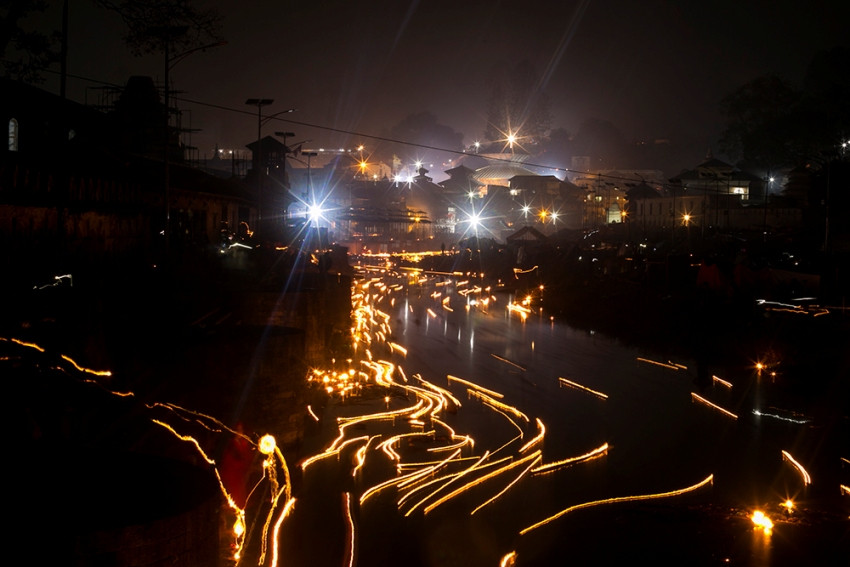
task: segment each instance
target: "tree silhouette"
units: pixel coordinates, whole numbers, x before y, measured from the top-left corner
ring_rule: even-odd
[[[30,14],[42,12],[49,6],[46,1],[20,0],[4,0],[0,5],[2,16],[0,20],[0,57],[4,76],[11,79],[37,84],[44,81],[40,73],[51,64],[60,61],[60,51],[61,33],[57,31],[47,34],[25,29],[22,24]]]
[[[165,44],[172,53],[182,50],[187,50],[220,40],[221,16],[216,11],[197,8],[190,0],[126,0],[122,1],[104,0],[94,0],[94,4],[118,14],[128,29],[124,39],[131,52],[136,56],[163,51]]]
[[[548,95],[541,89],[538,74],[530,62],[524,60],[510,70],[501,64],[493,69],[491,93],[488,106],[487,123],[484,134],[486,140],[493,142],[504,141],[509,134],[520,135],[520,144],[526,143],[530,144],[539,143],[548,133],[551,127],[552,117]]]

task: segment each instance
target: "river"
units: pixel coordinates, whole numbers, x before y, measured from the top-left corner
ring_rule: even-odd
[[[757,368],[760,353],[754,352],[751,366],[712,366],[709,373],[698,373],[693,359],[672,360],[554,320],[541,310],[516,304],[509,294],[496,294],[455,278],[386,276],[358,288],[355,298],[369,311],[352,367],[380,368],[378,382],[338,389],[309,442],[317,453],[340,447],[341,439],[355,440],[303,469],[301,501],[282,534],[291,564],[425,565],[606,565],[640,561],[669,565],[850,565],[850,473],[846,375],[821,373],[801,392],[772,367]],[[435,412],[414,412],[414,402],[434,399],[418,391],[457,401]],[[374,417],[380,412],[400,412],[392,417]],[[344,421],[369,414],[368,420]]]

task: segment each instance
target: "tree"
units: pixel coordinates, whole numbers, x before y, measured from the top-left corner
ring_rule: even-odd
[[[220,41],[221,17],[216,11],[199,9],[189,0],[94,0],[95,4],[118,14],[128,29],[124,39],[131,52],[135,55],[140,55],[159,52],[164,50],[174,52],[196,48],[212,42]]]
[[[390,164],[394,155],[411,157],[404,161],[410,162],[415,158],[430,161],[442,158],[438,149],[448,150],[449,153],[462,151],[463,145],[463,134],[455,131],[450,127],[440,123],[435,115],[428,111],[410,114],[390,129],[389,136],[392,140],[406,143],[402,145],[394,143],[382,144],[374,155],[374,157]]]
[[[61,33],[57,31],[47,34],[25,29],[22,24],[30,14],[42,12],[49,6],[46,1],[20,0],[0,0],[0,8],[2,15],[0,22],[0,56],[4,76],[11,79],[32,83],[40,83],[44,80],[40,73],[53,63],[60,60]]]
[[[728,95],[721,102],[721,109],[727,120],[727,126],[721,137],[720,148],[733,159],[744,161],[754,166],[774,169],[780,167],[795,166],[808,161],[825,162],[836,156],[840,143],[847,140],[850,127],[850,49],[840,47],[814,55],[799,88],[777,77],[769,75],[756,78]]]
[[[493,80],[488,108],[487,124],[484,134],[485,138],[491,142],[504,141],[509,134],[520,135],[520,143],[537,144],[545,137],[551,128],[552,117],[548,95],[541,89],[539,78],[532,64],[525,59],[510,70],[498,65],[492,74]]]
[[[721,101],[721,110],[727,120],[727,126],[720,139],[720,149],[734,160],[742,160],[758,167],[776,167],[794,161],[793,151],[788,143],[793,125],[791,121],[795,118],[791,109],[797,106],[801,94],[787,82],[773,75],[756,78],[728,95]]]
[[[573,139],[573,155],[588,156],[592,158],[593,167],[606,168],[618,167],[626,158],[626,145],[622,133],[614,124],[609,121],[597,118],[591,118],[586,120],[581,124],[577,133]]]

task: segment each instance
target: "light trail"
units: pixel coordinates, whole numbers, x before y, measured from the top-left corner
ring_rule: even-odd
[[[492,357],[500,361],[513,366],[521,370],[525,371],[527,368],[515,362],[495,354],[490,353]]]
[[[535,418],[537,423],[538,429],[538,434],[530,440],[524,445],[519,449],[519,453],[524,453],[539,443],[541,443],[545,435],[546,428],[540,418]]]
[[[635,358],[637,361],[655,365],[666,368],[674,370],[679,370],[680,368],[678,366],[671,364],[657,361],[640,357]]]
[[[512,567],[515,565],[517,554],[514,550],[503,556],[500,562],[500,567]]]
[[[693,392],[691,394],[692,399],[696,400],[703,404],[708,406],[734,419],[738,419],[737,415],[714,403]]]
[[[510,468],[517,466],[527,460],[531,461],[529,465],[516,477],[500,491],[471,511],[469,515],[473,515],[488,505],[496,501],[515,485],[538,463],[542,460],[542,457],[540,451],[538,451],[511,465]],[[497,472],[492,474],[499,474],[502,472],[506,472],[507,469],[504,470],[496,471]]]
[[[505,396],[498,392],[486,388],[470,381],[449,374],[446,379],[450,382],[457,382],[467,386],[477,391],[488,395],[492,397],[501,399]]]
[[[691,486],[666,492],[642,495],[617,497],[587,502],[569,507],[543,520],[521,530],[519,535],[524,535],[557,519],[558,519],[571,512],[600,505],[639,501],[672,497],[688,493],[699,489],[713,482],[713,473],[700,482]]]
[[[539,450],[521,459],[502,467],[483,476],[470,481],[442,497],[426,507],[423,511],[426,515],[444,503],[475,486],[477,486],[488,480],[520,466],[529,461],[536,463],[540,458],[541,453]],[[480,467],[473,465],[467,472],[472,472]]]
[[[784,460],[790,462],[797,470],[800,474],[803,480],[804,485],[810,485],[812,481],[811,477],[804,467],[786,450],[782,450],[781,452]]]
[[[453,476],[436,489],[412,506],[404,516],[408,516],[414,512],[418,507],[446,488],[456,480],[474,471],[479,468],[479,466],[486,462],[489,457],[489,451],[485,451],[485,453],[479,457],[475,463],[464,469],[457,474]]]
[[[353,567],[355,563],[356,537],[354,518],[352,511],[352,500],[350,492],[345,492],[343,496],[343,509],[345,513],[348,557],[347,563],[348,567]]]
[[[719,384],[729,389],[733,388],[733,384],[730,382],[722,379],[715,375],[712,375],[712,379],[715,384]]]
[[[276,567],[279,563],[279,549],[280,545],[279,540],[279,532],[284,520],[287,518],[294,508],[296,498],[292,498],[285,503],[285,505],[273,527],[272,552],[271,566]]]
[[[532,470],[532,474],[537,474],[548,473],[561,468],[577,463],[593,459],[607,454],[609,447],[609,443],[605,443],[589,452],[582,455],[561,460],[550,463],[544,464]]]
[[[470,389],[466,392],[472,397],[481,400],[484,404],[511,414],[528,422],[529,418],[525,414],[515,407],[511,406],[493,398],[486,394],[475,390]]]
[[[763,412],[757,409],[753,409],[752,412],[755,415],[761,417],[768,417],[796,424],[805,424],[810,422],[810,419],[805,419],[791,418],[776,414]]]
[[[588,392],[602,399],[608,399],[608,395],[577,383],[562,377],[558,378],[560,384],[576,389]]]

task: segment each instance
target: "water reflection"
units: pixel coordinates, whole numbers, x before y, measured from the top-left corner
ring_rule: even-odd
[[[627,347],[601,336],[564,326],[510,297],[496,302],[485,289],[442,282],[388,278],[361,281],[353,291],[352,358],[310,372],[310,383],[328,396],[325,409],[303,408],[317,429],[305,444],[312,449],[293,466],[300,490],[291,493],[289,466],[272,438],[262,437],[256,448],[264,455],[260,479],[247,503],[234,505],[234,564],[308,565],[492,565],[611,564],[651,555],[656,563],[768,565],[848,564],[847,413],[841,397],[812,410],[785,390],[777,377],[764,368],[724,368],[705,353],[695,360],[673,359]],[[181,414],[161,422],[182,440],[193,444],[187,423],[193,420],[224,427],[213,417]],[[847,391],[836,376],[826,376],[824,387],[838,393]]]

